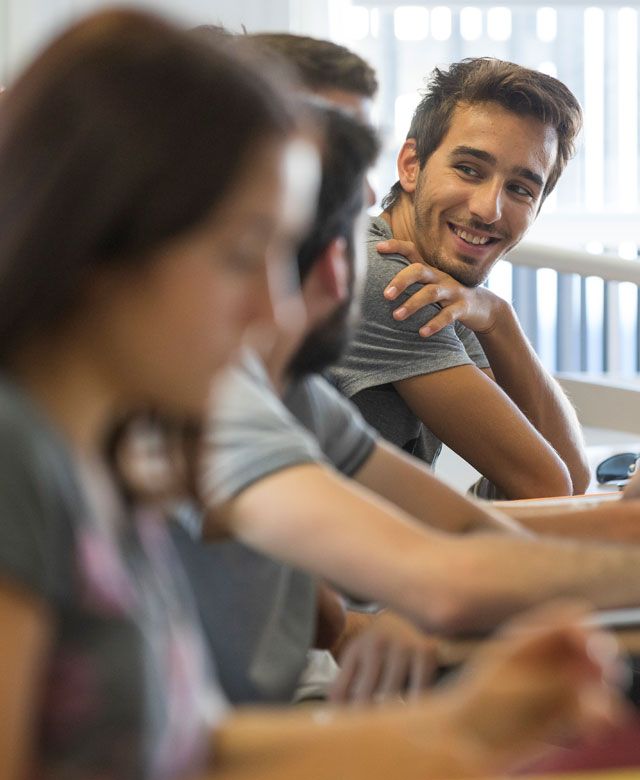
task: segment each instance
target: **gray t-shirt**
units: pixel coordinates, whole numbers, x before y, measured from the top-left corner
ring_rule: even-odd
[[[393,238],[389,224],[379,216],[371,221],[368,238],[368,269],[361,310],[361,318],[345,357],[327,373],[330,381],[357,406],[365,419],[392,443],[429,463],[434,463],[441,448],[441,442],[412,412],[392,385],[397,381],[462,365],[474,365],[486,369],[489,364],[475,335],[461,324],[449,325],[426,340],[418,334],[418,328],[441,311],[437,304],[429,305],[403,322],[395,321],[391,313],[419,287],[414,285],[395,301],[387,301],[382,293],[390,281],[409,261],[401,255],[382,255],[376,249],[377,242]]]
[[[252,550],[235,541],[204,545],[177,528],[174,538],[192,582],[221,683],[230,699],[235,702],[266,701],[288,701],[292,696],[314,636],[316,617],[315,579],[304,573]],[[289,388],[284,403],[277,395],[260,361],[247,352],[241,366],[229,372],[219,388],[209,431],[202,484],[209,505],[215,506],[241,493],[249,486],[281,470],[307,463],[325,463],[348,475],[357,471],[373,450],[377,436],[347,401],[320,376],[311,376]]]
[[[120,517],[117,528],[101,524],[88,510],[75,464],[64,441],[19,388],[0,377],[0,578],[14,583],[47,604],[54,622],[53,640],[43,670],[43,689],[36,714],[34,778],[106,777],[127,779],[180,777],[195,772],[205,759],[210,743],[210,716],[220,717],[227,707],[219,688],[211,685],[204,642],[186,583],[180,580],[177,558],[164,527],[155,514]]]

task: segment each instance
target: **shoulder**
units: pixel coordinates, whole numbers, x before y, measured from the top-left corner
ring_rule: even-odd
[[[20,389],[5,378],[0,378],[0,485],[5,484],[20,475],[26,481],[37,484],[41,488],[46,484],[51,485],[62,477],[66,480],[72,477],[73,471],[67,446],[44,415]]]
[[[248,370],[246,365],[232,371],[226,376],[213,405],[207,428],[207,445],[204,456],[202,476],[204,493],[216,505],[236,496],[251,484],[285,468],[324,459],[317,437],[296,418],[279,397],[269,382],[265,372]]]
[[[367,276],[367,286],[386,286],[387,282],[402,268],[410,264],[404,256],[397,254],[383,254],[377,251],[378,242],[394,238],[390,227],[381,216],[370,220],[367,238],[367,257],[368,261]]]
[[[370,454],[379,435],[364,419],[358,409],[321,375],[311,375],[298,384],[291,403],[287,398],[288,407],[301,423],[313,434],[326,458],[339,471],[348,475],[353,474]]]
[[[19,581],[48,598],[63,591],[70,572],[69,562],[74,534],[82,516],[83,498],[67,446],[45,417],[18,388],[3,379],[0,383],[0,572]]]
[[[288,394],[285,400],[288,409],[319,441],[324,451],[330,446],[342,440],[348,440],[355,430],[375,436],[353,403],[322,375],[311,375],[296,384]]]
[[[210,414],[212,426],[223,430],[230,427],[254,427],[270,420],[282,422],[288,417],[288,413],[270,381],[263,363],[252,353],[245,353],[240,363],[226,371],[217,384]]]
[[[285,398],[287,407],[295,413],[304,401],[308,407],[321,411],[342,410],[350,408],[349,403],[336,389],[329,381],[319,374],[313,374],[294,384],[290,389]]]

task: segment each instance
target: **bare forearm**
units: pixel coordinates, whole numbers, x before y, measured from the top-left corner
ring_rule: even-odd
[[[572,480],[574,493],[583,493],[589,483],[590,475],[580,428],[574,409],[554,379],[546,372],[524,334],[511,307],[505,303],[501,308],[493,328],[486,333],[477,333],[478,338],[486,354],[497,382],[522,411],[532,424],[555,449],[568,467]]]
[[[429,778],[480,776],[499,769],[504,760],[482,749],[466,736],[457,734],[446,722],[448,714],[435,696],[430,698],[429,705],[413,709],[389,707],[379,711],[337,712],[330,710],[288,713],[247,712],[233,716],[219,731],[215,738],[216,778],[226,780],[298,780],[302,777],[311,777],[315,780],[333,780],[337,777],[348,777],[354,780],[386,780],[390,777],[401,777],[407,780],[425,780]]]
[[[640,546],[601,544],[557,538],[541,537],[531,540],[522,540],[501,535],[480,535],[472,539],[460,539],[461,545],[473,540],[474,545],[460,551],[455,569],[462,573],[452,586],[457,592],[456,603],[461,606],[457,621],[451,620],[452,633],[486,630],[514,612],[555,597],[575,597],[585,599],[601,608],[632,606],[640,602]]]
[[[640,602],[640,546],[602,545],[559,539],[529,538],[493,533],[454,536],[424,528],[389,504],[341,478],[310,464],[276,475],[244,492],[236,505],[235,533],[248,545],[319,575],[352,593],[388,604],[429,630],[446,634],[489,630],[510,614],[555,596],[579,596],[603,608],[634,605]]]
[[[302,777],[325,780],[346,776],[355,780],[386,780],[389,776],[407,779],[484,777],[506,770],[515,757],[522,761],[532,749],[539,750],[539,741],[553,733],[583,733],[615,720],[617,700],[606,680],[611,679],[616,663],[615,651],[606,643],[595,653],[592,633],[576,626],[583,613],[566,604],[542,608],[506,628],[512,634],[479,649],[463,671],[461,677],[407,706],[387,706],[375,709],[298,711],[290,713],[245,712],[232,717],[215,735],[216,776],[230,780],[285,780]]]
[[[616,542],[629,542],[640,545],[640,499],[611,503],[592,509],[521,517],[520,522],[536,533],[567,537]]]
[[[572,492],[572,483],[567,467],[553,447],[532,425],[522,412],[495,381],[474,366],[457,366],[449,369],[415,377],[396,383],[396,389],[409,407],[437,437],[474,467],[498,488],[505,497],[513,499],[566,495]]]
[[[273,476],[247,490],[234,501],[230,511],[230,523],[233,533],[250,547],[306,570],[335,584],[345,591],[364,598],[390,605],[420,623],[439,626],[438,615],[449,611],[448,581],[450,572],[439,556],[440,547],[449,538],[445,534],[426,528],[394,506],[363,488],[317,465],[305,465]]]

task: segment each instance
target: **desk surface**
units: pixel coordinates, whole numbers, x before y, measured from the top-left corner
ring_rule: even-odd
[[[631,768],[633,769],[615,770],[603,770],[583,771],[575,773],[532,775],[521,776],[520,780],[639,780],[640,776],[640,768]]]

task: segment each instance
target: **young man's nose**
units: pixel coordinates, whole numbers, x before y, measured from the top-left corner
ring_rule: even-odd
[[[499,220],[502,214],[502,209],[503,189],[500,183],[489,180],[478,185],[474,190],[473,195],[470,201],[470,211],[477,219],[487,224],[492,224]]]

